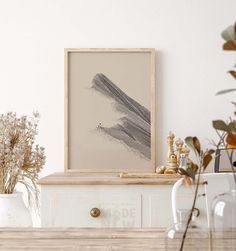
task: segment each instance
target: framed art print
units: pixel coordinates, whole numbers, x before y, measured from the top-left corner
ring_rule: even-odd
[[[65,170],[76,172],[118,172],[127,171],[150,172],[155,170],[155,49],[65,49]]]

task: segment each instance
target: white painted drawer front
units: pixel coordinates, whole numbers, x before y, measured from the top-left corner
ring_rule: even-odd
[[[44,227],[102,227],[107,228],[111,227],[134,228],[141,228],[141,195],[132,195],[126,196],[116,195],[112,196],[88,195],[61,193],[57,192],[51,196],[50,203],[48,220],[42,222]],[[93,208],[99,208],[101,212],[100,217],[95,218],[90,215],[90,210]]]
[[[171,200],[171,191],[167,193],[163,190],[161,194],[155,195],[150,195],[149,198],[150,218],[148,227],[157,227],[170,226],[173,224],[173,220]],[[194,196],[194,189],[192,186],[190,190],[190,188],[182,187],[177,197],[177,209],[190,209],[191,208]],[[203,226],[201,227],[207,226],[206,203],[205,197],[199,196],[197,199],[196,206],[194,206],[200,210],[200,214],[196,221],[197,224]],[[199,195],[205,193],[202,185],[199,189]]]
[[[160,227],[165,228],[169,226],[173,223],[171,208],[171,197],[172,185],[112,185],[68,185],[64,186],[56,185],[45,185],[41,187],[41,225],[45,227],[96,227],[107,228],[111,227],[132,228],[145,228]],[[226,175],[222,174],[205,174],[203,178],[208,181],[207,190],[208,208],[210,208],[212,200],[216,194],[222,193],[228,190],[228,184]],[[193,200],[194,186],[186,191],[186,187],[181,187],[178,193],[177,208],[190,208]],[[197,219],[197,223],[203,226],[207,227],[207,214],[205,197],[198,197],[196,206],[200,211],[200,215]],[[89,215],[92,208],[100,208],[101,214],[97,219]],[[203,186],[199,186],[199,194],[203,193]]]

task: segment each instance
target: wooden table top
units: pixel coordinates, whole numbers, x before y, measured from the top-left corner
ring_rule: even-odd
[[[149,178],[120,178],[118,173],[73,173],[69,172],[67,173],[55,173],[42,178],[38,182],[38,184],[43,185],[172,185],[181,177],[176,175],[156,175],[159,177]]]
[[[71,251],[109,251],[113,250],[118,251],[143,251],[166,250],[165,229],[90,229],[86,228],[80,229],[73,228],[59,229],[28,228],[14,229],[0,228],[0,250],[8,251],[13,250],[17,251],[28,250],[32,251],[47,250],[51,251],[53,250],[62,251],[66,250]],[[236,250],[236,230],[234,231],[226,231],[223,233],[212,233],[213,238],[212,245],[212,249],[210,249],[210,240],[207,236],[204,238],[197,233],[193,236],[187,239],[184,250],[197,250],[192,247],[197,244],[199,250]],[[170,246],[168,246],[168,250],[178,250],[178,242],[172,242]]]

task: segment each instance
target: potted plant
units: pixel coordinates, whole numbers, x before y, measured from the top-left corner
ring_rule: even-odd
[[[227,155],[230,162],[234,181],[229,192],[222,194],[218,196],[213,200],[212,207],[212,212],[217,211],[213,209],[223,201],[223,207],[221,207],[219,211],[221,215],[221,227],[224,226],[224,222],[228,230],[231,226],[235,227],[235,216],[236,178],[236,173],[235,173],[232,159],[232,155],[230,154],[229,149],[236,148],[236,120],[231,118],[230,117],[230,121],[226,122],[222,120],[216,120],[212,122],[213,127],[219,137],[219,142],[217,143],[213,142],[213,145],[218,149],[222,146],[227,149]],[[198,165],[192,164],[185,170],[178,170],[183,176],[184,174],[185,183],[191,184],[190,178],[195,179],[195,174],[198,174],[196,182],[196,186],[194,194],[194,198],[191,210],[182,237],[181,244],[179,250],[182,251],[184,247],[184,245],[189,227],[192,219],[193,210],[195,206],[198,190],[200,178],[200,174],[204,171],[212,159],[213,150],[206,150],[204,153],[201,149],[199,140],[195,137],[187,137],[185,140],[187,145],[192,149],[193,149],[197,156],[199,161]],[[230,51],[236,51],[236,23],[227,28],[221,33],[222,37],[225,41],[223,45],[223,50]],[[216,95],[220,95],[236,91],[236,87],[219,91]],[[228,73],[236,80],[236,73],[234,65],[234,69],[229,70]],[[215,221],[214,217],[215,217],[214,213],[212,215],[212,221]],[[236,106],[235,102],[231,103]],[[236,112],[233,113],[236,115]]]
[[[167,242],[166,246],[168,251],[168,243],[171,243],[170,246],[174,243],[176,246],[176,250],[180,250],[180,251],[184,250],[184,245],[187,237],[187,233],[190,228],[190,226],[194,213],[196,203],[198,195],[201,175],[205,170],[213,159],[213,155],[215,151],[213,149],[207,150],[209,149],[203,150],[201,147],[200,140],[196,137],[189,137],[191,136],[185,138],[185,142],[191,150],[195,153],[196,157],[196,163],[190,160],[188,162],[186,168],[178,168],[178,173],[182,175],[182,178],[175,183],[173,190],[176,186],[180,186],[183,183],[189,186],[194,185],[194,196],[192,204],[191,209],[186,211],[186,217],[185,221],[180,224],[176,224],[176,221],[174,220],[175,225],[171,228],[167,230]],[[192,250],[198,250],[198,243],[191,242]],[[200,237],[204,235],[201,229],[200,230],[194,229],[196,234]],[[173,200],[172,203],[173,206]]]
[[[9,113],[0,115],[0,227],[28,227],[32,225],[32,222],[30,214],[23,201],[22,194],[16,191],[16,185],[21,184],[24,186],[28,194],[29,205],[32,205],[33,201],[37,204],[38,200],[39,190],[36,184],[38,177],[38,175],[45,163],[44,148],[35,144],[35,137],[37,134],[37,128],[39,119],[39,115],[36,111],[31,118],[25,116],[17,117],[16,113]]]
[[[217,120],[213,121],[213,126],[217,133],[220,139],[219,143],[217,146],[218,148],[221,144],[222,145],[228,148],[236,148],[236,122],[234,119],[230,118],[230,122],[225,122],[221,120]],[[236,51],[236,23],[233,25],[231,25],[225,29],[222,33],[222,37],[225,41],[223,45],[223,50],[230,51]],[[228,89],[225,89],[220,91],[216,93],[216,95],[220,95],[236,91],[236,88],[232,88]],[[236,69],[235,71],[236,66],[234,66],[234,69],[229,70],[228,72],[236,81]],[[232,102],[233,105],[236,106],[236,102]],[[236,112],[234,112],[234,115],[236,115]]]

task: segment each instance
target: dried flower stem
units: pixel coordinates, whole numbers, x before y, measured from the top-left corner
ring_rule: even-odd
[[[189,216],[186,226],[182,239],[181,243],[180,250],[181,251],[183,250],[186,237],[188,229],[192,219],[192,217],[196,203],[196,201],[198,193],[199,186],[200,180],[200,173],[201,175],[203,165],[202,158],[200,160],[200,166],[199,168],[197,181],[195,190],[194,195],[194,199],[193,201],[191,210]]]

